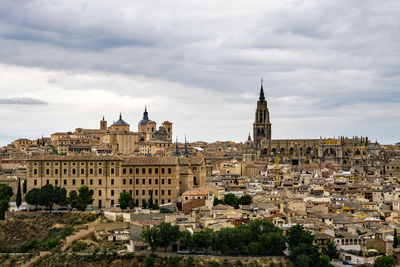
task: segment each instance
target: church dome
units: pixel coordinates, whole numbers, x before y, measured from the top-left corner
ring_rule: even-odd
[[[122,118],[122,115],[120,114],[119,120],[115,122],[114,122],[112,126],[129,126],[129,124],[125,122]]]
[[[145,106],[145,110],[143,114],[143,119],[139,121],[138,125],[140,126],[144,126],[147,125],[147,124],[150,120],[149,121],[147,109]]]

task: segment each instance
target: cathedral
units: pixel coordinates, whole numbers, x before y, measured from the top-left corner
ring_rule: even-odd
[[[279,157],[279,161],[284,164],[291,164],[296,165],[301,164],[320,163],[332,163],[342,165],[345,170],[351,167],[362,169],[368,168],[368,164],[378,157],[374,152],[372,148],[373,146],[367,137],[357,137],[349,138],[341,136],[337,138],[299,139],[272,139],[270,116],[266,98],[265,97],[262,82],[257,104],[253,126],[253,141],[249,133],[248,139],[243,146],[243,160],[247,161],[264,160],[268,162],[275,162],[276,158]]]

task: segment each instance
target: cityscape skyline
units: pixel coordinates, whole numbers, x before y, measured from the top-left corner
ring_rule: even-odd
[[[78,127],[96,127],[103,113],[111,122],[121,111],[131,124],[140,119],[143,107],[147,104],[151,110],[151,116],[157,121],[168,119],[175,124],[175,135],[182,136],[186,133],[191,140],[215,141],[220,140],[245,141],[253,123],[254,102],[258,93],[260,75],[264,78],[264,85],[274,127],[272,138],[309,138],[362,135],[383,143],[392,144],[400,141],[400,111],[398,63],[398,48],[399,24],[396,1],[364,1],[324,3],[316,1],[256,1],[252,3],[245,1],[211,3],[177,2],[132,4],[128,1],[121,0],[111,4],[106,1],[97,1],[96,5],[82,0],[74,3],[64,2],[54,6],[44,0],[22,2],[6,1],[0,2],[0,70],[2,74],[0,86],[0,120],[4,123],[0,133],[0,143],[4,145],[19,137],[33,138]]]

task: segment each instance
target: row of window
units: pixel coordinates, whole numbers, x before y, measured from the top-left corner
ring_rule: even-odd
[[[135,201],[136,206],[144,205],[145,202],[147,204],[148,201],[144,199],[141,200],[137,199]],[[171,199],[161,199],[161,204],[171,203]],[[111,199],[111,205],[112,207],[115,203],[114,199]],[[155,203],[158,204],[159,204],[159,203],[158,199],[155,199]],[[99,206],[101,206],[101,200],[99,200]]]
[[[127,184],[127,179],[122,179],[122,184],[125,185]],[[172,184],[172,182],[171,178],[168,178],[167,180],[167,184]],[[114,179],[110,179],[110,184],[113,185],[115,184],[115,180]],[[67,185],[67,181],[69,180],[65,179],[63,181],[63,186]],[[158,178],[154,179],[154,184],[157,185],[158,185]],[[72,185],[76,185],[76,179],[72,179]],[[89,185],[93,185],[93,179],[89,179]],[[98,179],[98,185],[102,185],[102,179]],[[146,184],[150,185],[152,184],[152,179],[148,179],[148,183]],[[146,179],[142,179],[142,185],[145,185],[146,183]],[[165,185],[165,179],[161,179],[161,184]],[[132,185],[133,183],[133,179],[129,179],[129,184]],[[140,183],[139,184],[140,179],[136,179],[136,185],[139,185]],[[36,187],[37,183],[37,179],[34,179],[34,184]],[[49,184],[51,180],[47,179],[45,184]],[[81,179],[81,185],[84,185],[84,179]],[[55,185],[58,185],[58,179],[55,180]]]
[[[89,170],[89,174],[92,175],[94,174],[94,170],[95,169],[91,168]],[[78,170],[74,168],[73,170],[72,168],[72,175],[76,175],[77,171]],[[115,170],[114,168],[110,168],[110,172],[111,174],[115,174]],[[169,174],[173,173],[171,168],[167,168],[167,173]],[[59,174],[59,169],[54,169],[55,176]],[[83,175],[85,174],[85,169],[80,169],[80,174]],[[123,167],[123,174],[126,175],[127,173],[127,169]],[[129,168],[129,174],[133,174],[133,168]],[[136,174],[140,174],[140,169],[136,167]],[[146,168],[142,168],[142,174],[146,174]],[[152,174],[152,168],[148,168],[148,174]],[[165,174],[165,168],[161,168],[161,174]],[[38,169],[34,169],[34,175],[38,175]],[[46,175],[50,175],[50,169],[46,169]],[[63,169],[63,174],[67,176],[67,169]],[[102,170],[100,167],[98,170],[98,174],[102,174]],[[158,174],[158,168],[155,168],[154,171],[155,174]]]

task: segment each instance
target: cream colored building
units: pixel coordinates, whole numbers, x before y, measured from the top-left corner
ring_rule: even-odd
[[[133,197],[137,205],[141,206],[144,200],[148,202],[152,192],[154,203],[161,204],[174,203],[179,195],[185,190],[196,188],[205,184],[206,168],[204,158],[196,157],[189,158],[166,157],[133,157],[80,155],[76,156],[69,156],[52,155],[30,158],[27,162],[27,182],[28,190],[50,184],[66,188],[67,192],[78,189],[82,186],[87,186],[94,190],[94,207],[104,207],[108,208],[118,203],[118,199],[121,192],[129,192]],[[192,171],[187,175],[181,175],[181,169],[189,169]]]

